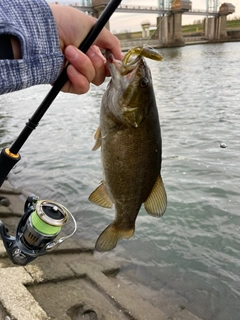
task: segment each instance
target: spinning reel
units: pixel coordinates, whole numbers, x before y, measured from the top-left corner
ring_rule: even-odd
[[[0,234],[9,257],[13,263],[24,266],[35,259],[39,256],[43,255],[57,247],[76,232],[77,228],[76,222],[72,214],[62,205],[50,200],[40,200],[34,195],[30,195],[25,202],[24,214],[20,220],[16,230],[16,235],[15,237],[8,234],[8,231],[0,219]],[[74,229],[72,233],[55,241],[54,239],[58,236],[63,226],[64,226],[67,222],[70,215],[74,223]]]

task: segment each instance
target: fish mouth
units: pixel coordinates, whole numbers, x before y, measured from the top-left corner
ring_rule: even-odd
[[[125,88],[134,80],[136,74],[139,67],[143,61],[142,56],[138,55],[133,59],[132,57],[128,63],[123,63],[125,62],[116,59],[110,50],[106,50],[105,55],[109,71],[113,81],[114,85],[119,88],[119,86],[124,89]]]
[[[129,126],[137,128],[142,121],[144,113],[141,108],[142,104],[138,102],[139,90],[140,87],[139,82],[141,78],[147,74],[147,67],[142,56],[141,55],[131,56],[127,59],[123,59],[123,61],[117,60],[111,52],[112,51],[107,50],[105,54],[106,59],[109,71],[110,71],[111,79],[108,85],[108,98],[112,101],[111,106],[111,112],[118,121],[120,123]]]
[[[116,59],[110,50],[106,50],[105,55],[109,69],[111,75],[112,67],[113,64],[119,71],[122,75],[128,74],[129,73],[137,67],[140,63],[142,59],[143,58],[139,55],[136,56],[134,60],[132,57],[131,57],[129,62],[125,63],[122,61]]]

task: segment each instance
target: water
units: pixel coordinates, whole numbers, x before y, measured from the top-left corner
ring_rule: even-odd
[[[155,305],[167,310],[166,303],[182,305],[198,316],[208,320],[238,320],[240,309],[240,218],[239,207],[240,185],[240,133],[239,129],[240,117],[239,105],[240,99],[240,79],[239,75],[240,43],[226,43],[211,45],[199,45],[173,49],[162,49],[163,62],[147,61],[152,71],[161,124],[163,141],[163,153],[162,174],[168,196],[168,207],[164,216],[158,219],[148,216],[142,208],[136,223],[136,232],[132,239],[120,242],[113,252],[95,255],[99,259],[109,258],[124,261],[124,265],[119,275]],[[100,232],[113,220],[114,212],[89,203],[87,199],[102,179],[100,156],[100,151],[92,152],[94,130],[98,127],[99,108],[102,95],[107,83],[99,87],[92,87],[88,94],[80,96],[60,94],[48,111],[21,151],[21,160],[11,174],[11,180],[16,187],[22,187],[37,194],[43,199],[50,198],[63,204],[75,215],[78,223],[77,241],[88,240],[93,246]],[[9,146],[21,131],[26,121],[30,117],[49,90],[49,86],[40,86],[2,96],[0,101],[1,111],[0,121],[1,147]],[[220,148],[220,143],[226,143],[227,149]]]

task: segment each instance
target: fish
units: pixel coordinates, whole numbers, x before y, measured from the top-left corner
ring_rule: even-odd
[[[89,201],[106,208],[115,207],[115,219],[99,236],[95,245],[95,250],[101,252],[109,251],[115,248],[120,239],[128,239],[133,236],[135,229],[135,222],[140,209],[143,203],[148,214],[155,217],[163,216],[167,206],[167,197],[161,175],[162,143],[159,118],[150,70],[144,57],[161,61],[161,56],[154,48],[144,47],[135,47],[126,53],[122,61],[116,59],[108,49],[105,54],[111,79],[103,96],[100,111],[100,124],[94,135],[95,140],[94,151],[101,148],[101,159],[103,171],[103,179],[99,185],[89,196]]]

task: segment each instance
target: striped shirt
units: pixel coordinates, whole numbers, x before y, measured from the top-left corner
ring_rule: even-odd
[[[16,36],[20,40],[21,46],[22,58],[18,60],[5,59],[0,61],[0,94],[15,91],[39,84],[46,84],[53,83],[60,73],[64,59],[64,57],[60,49],[59,39],[56,24],[50,8],[45,0],[5,0],[0,2],[0,34],[8,34]]]

